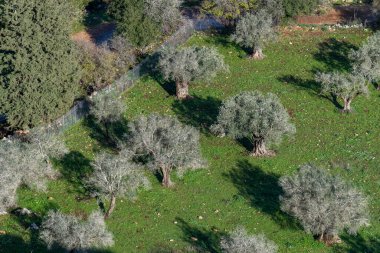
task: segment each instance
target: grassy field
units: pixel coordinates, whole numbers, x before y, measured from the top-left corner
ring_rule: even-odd
[[[140,115],[155,112],[177,116],[185,123],[195,126],[201,130],[202,153],[209,163],[209,168],[188,173],[183,179],[174,178],[176,184],[173,189],[163,189],[154,175],[150,176],[153,186],[152,190],[141,192],[137,201],[118,200],[116,210],[107,223],[114,235],[116,244],[112,249],[97,252],[112,253],[137,252],[186,252],[191,248],[197,248],[204,252],[220,252],[219,238],[241,224],[252,234],[263,233],[278,244],[280,253],[380,252],[380,175],[379,171],[380,143],[380,95],[372,85],[370,98],[360,97],[353,102],[354,113],[348,115],[339,113],[339,106],[328,98],[319,96],[318,84],[313,81],[314,71],[349,70],[347,52],[361,43],[370,33],[362,30],[344,30],[332,32],[316,32],[302,31],[286,33],[275,43],[264,49],[267,57],[261,62],[252,61],[246,58],[246,52],[232,44],[223,36],[197,34],[190,40],[189,44],[216,46],[230,66],[230,72],[221,74],[211,82],[197,82],[190,88],[194,99],[182,102],[175,100],[173,86],[153,77],[146,77],[124,95],[128,108],[125,116],[128,121]],[[282,193],[277,183],[279,176],[291,174],[301,165],[309,162],[322,166],[332,173],[340,175],[365,192],[370,199],[371,226],[360,231],[357,236],[341,235],[343,243],[333,247],[328,247],[314,240],[312,236],[305,233],[295,220],[280,211],[278,197]],[[277,94],[288,110],[297,129],[296,135],[275,148],[278,156],[271,158],[253,158],[248,156],[249,145],[244,141],[213,137],[208,131],[208,126],[214,122],[221,101],[242,91],[258,90]],[[51,208],[58,208],[66,212],[84,216],[97,208],[96,200],[86,197],[80,178],[91,170],[90,163],[96,153],[108,147],[98,129],[89,119],[65,131],[65,137],[71,152],[59,161],[55,161],[56,167],[62,172],[63,178],[50,184],[48,193],[39,193],[24,189],[19,190],[19,205],[33,210],[42,216]],[[38,242],[36,233],[26,229],[31,221],[40,221],[40,216],[29,220],[21,220],[14,216],[0,216],[0,229],[7,233],[0,236],[0,252],[45,252],[44,246]]]

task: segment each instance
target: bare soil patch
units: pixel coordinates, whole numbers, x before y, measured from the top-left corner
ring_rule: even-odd
[[[298,24],[314,24],[318,25],[327,24],[345,24],[350,23],[356,20],[358,20],[363,23],[373,22],[376,18],[370,5],[358,5],[356,6],[337,6],[333,8],[323,15],[308,15],[300,16],[296,19]]]

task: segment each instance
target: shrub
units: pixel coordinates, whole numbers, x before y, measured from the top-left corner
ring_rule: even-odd
[[[10,128],[15,129],[23,129],[47,123],[59,117],[71,107],[79,91],[78,87],[80,75],[80,70],[76,48],[74,44],[70,39],[71,29],[74,20],[71,15],[72,8],[70,3],[66,1],[44,0],[14,0],[4,2],[0,4],[0,100],[0,114],[5,114]]]
[[[284,10],[285,8],[285,13],[287,17],[294,17],[298,15],[305,14],[310,14],[316,11],[320,5],[326,4],[326,0],[283,0]]]
[[[240,19],[237,24],[236,29],[234,33],[231,38],[238,44],[244,47],[251,48],[254,50],[251,56],[254,59],[263,59],[264,57],[262,49],[268,42],[273,41],[276,37],[276,33],[274,29],[274,25],[272,16],[268,14],[265,10],[261,10],[255,14],[248,14]]]
[[[46,220],[42,223],[40,237],[47,245],[49,249],[59,246],[71,252],[87,252],[91,249],[108,247],[114,245],[112,234],[107,231],[105,222],[101,213],[97,212],[92,213],[86,221],[82,221],[75,217],[61,213],[61,212],[50,211],[47,216]]]
[[[189,97],[189,90],[188,92],[189,83],[195,80],[202,79],[210,79],[216,76],[217,73],[227,69],[222,56],[214,48],[198,47],[189,47],[180,49],[176,49],[171,47],[166,49],[161,53],[158,65],[165,80],[170,81],[175,81],[176,85],[176,94],[178,99],[185,99]]]
[[[253,236],[249,236],[244,228],[239,228],[234,231],[229,236],[222,238],[221,243],[221,248],[223,252],[228,253],[276,253],[278,248],[273,242],[269,240],[262,234]]]
[[[139,187],[150,188],[149,180],[145,177],[141,168],[131,161],[132,156],[128,150],[124,149],[118,154],[114,155],[103,153],[98,156],[93,163],[94,171],[87,181],[90,186],[92,186],[97,194],[107,196],[110,200],[110,205],[104,217],[108,218],[111,214],[116,206],[116,197],[123,197],[127,196],[131,198],[134,198]]]
[[[259,92],[243,92],[225,101],[220,109],[217,119],[217,123],[210,127],[213,132],[222,136],[227,135],[235,139],[248,138],[253,145],[252,156],[264,156],[273,155],[274,152],[267,150],[267,145],[279,143],[284,135],[289,135],[295,133],[295,127],[290,122],[289,115],[277,96],[271,93],[264,95]]]
[[[354,234],[362,226],[368,224],[367,205],[367,200],[363,194],[348,184],[338,177],[330,175],[325,171],[312,165],[303,165],[297,173],[291,176],[285,176],[280,179],[279,183],[284,192],[280,199],[281,205],[281,209],[298,219],[306,231],[316,236],[322,241],[329,244],[339,241],[338,233],[347,228],[349,233]]]
[[[368,95],[369,91],[364,78],[361,75],[347,74],[335,72],[333,73],[320,73],[316,75],[316,81],[322,83],[322,94],[331,94],[336,97],[341,98],[344,102],[343,112],[351,112],[351,103],[354,98],[361,94]]]
[[[178,0],[115,0],[110,2],[109,9],[108,11],[111,17],[115,19],[117,27],[117,33],[128,39],[133,44],[139,47],[144,47],[155,41],[163,35],[166,35],[176,29],[181,22],[181,14],[179,8],[182,2],[183,1]]]
[[[81,78],[82,88],[90,92],[94,89],[98,90],[109,85],[113,83],[117,76],[117,68],[115,67],[116,55],[109,50],[106,45],[104,45],[97,47],[87,43],[78,43],[81,51],[80,63],[83,70]]]
[[[354,75],[361,75],[365,77],[368,81],[372,82],[376,82],[380,81],[380,32],[378,31],[367,40],[362,46],[359,50],[351,52],[349,57],[353,62]],[[380,89],[380,84],[377,88]]]
[[[250,11],[254,10],[255,6],[255,0],[204,0],[202,3],[202,8],[203,12],[211,14],[219,18],[223,21],[228,24],[234,23],[234,21],[245,14],[250,12]]]
[[[133,148],[137,159],[145,163],[151,170],[160,172],[163,176],[162,185],[169,188],[172,184],[170,174],[172,170],[177,170],[177,175],[182,176],[185,171],[189,169],[196,169],[201,167],[205,164],[201,156],[199,138],[199,132],[195,129],[189,126],[183,125],[175,118],[152,114],[147,117],[143,116],[133,122],[129,125],[130,131],[128,145]]]

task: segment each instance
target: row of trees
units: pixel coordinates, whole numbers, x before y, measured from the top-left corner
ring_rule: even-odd
[[[279,179],[279,183],[284,193],[279,197],[282,210],[298,220],[306,232],[314,236],[320,241],[330,245],[340,241],[339,234],[345,230],[351,234],[355,234],[361,227],[369,225],[368,208],[368,200],[360,191],[345,182],[340,177],[332,175],[313,165],[304,165],[294,175],[284,176]],[[52,211],[47,216],[41,227],[40,237],[50,248],[57,245],[71,251],[85,251],[91,248],[113,246],[112,234],[107,231],[104,221],[104,217],[98,212],[92,213],[86,222],[75,217]],[[244,228],[239,228],[221,239],[220,246],[223,252],[230,253],[243,253],[247,252],[258,253],[276,253],[278,248],[275,243],[269,240],[262,234],[250,236]],[[101,181],[107,184],[106,180],[115,180],[124,169],[130,172],[129,161],[125,160],[125,165],[113,166],[123,168],[114,170],[112,174],[104,173],[104,169],[97,170],[93,173],[101,173],[99,178],[91,177],[97,185]],[[132,181],[133,177],[129,177],[126,181],[118,179],[116,181],[123,185],[123,189],[132,188],[137,184]],[[117,164],[112,160],[103,159],[113,164]],[[107,162],[103,165],[109,166]]]

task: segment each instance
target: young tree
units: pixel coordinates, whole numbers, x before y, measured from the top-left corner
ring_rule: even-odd
[[[180,7],[183,1],[181,0],[145,0],[145,13],[155,21],[160,24],[165,35],[169,33],[177,28],[181,22],[182,16],[181,17]]]
[[[243,228],[238,228],[232,232],[229,236],[222,238],[221,243],[221,248],[224,253],[276,253],[278,248],[275,243],[267,239],[263,234],[252,236],[248,235],[246,230]]]
[[[148,179],[144,175],[143,170],[131,161],[132,155],[128,150],[124,149],[117,155],[113,155],[104,153],[99,155],[93,163],[94,171],[92,175],[88,179],[88,184],[94,189],[97,194],[107,196],[110,200],[110,205],[105,215],[105,219],[109,218],[109,217],[116,207],[116,198],[128,196],[128,197],[132,198],[136,196],[136,192],[140,187],[149,188],[150,186]]]
[[[100,92],[93,97],[92,106],[91,104],[90,112],[96,119],[100,123],[104,126],[105,131],[107,138],[112,138],[110,130],[112,124],[121,120],[126,109],[126,105],[114,87],[110,89],[106,90]]]
[[[316,76],[316,81],[321,83],[322,87],[321,92],[325,94],[330,94],[336,97],[340,98],[344,101],[344,105],[343,112],[347,113],[351,112],[351,103],[353,99],[362,94],[368,96],[369,91],[364,78],[361,75],[347,74],[335,72],[333,73],[318,73]]]
[[[248,138],[253,145],[252,156],[267,156],[274,155],[273,151],[267,150],[267,144],[275,144],[281,142],[283,136],[295,133],[295,129],[294,125],[290,123],[289,115],[277,96],[271,93],[264,95],[259,92],[244,92],[231,98],[224,102],[221,108],[215,125],[211,126],[211,130],[215,133],[221,135],[228,135],[235,139]]]
[[[367,40],[362,46],[359,50],[351,51],[350,58],[353,62],[354,75],[361,75],[365,77],[368,81],[373,82],[380,82],[380,32],[378,31]],[[380,90],[380,85],[378,85],[378,89]]]
[[[343,229],[347,229],[349,233],[354,234],[362,226],[368,224],[367,205],[367,199],[363,194],[343,181],[340,177],[330,175],[326,171],[312,165],[303,165],[297,173],[291,176],[285,176],[280,179],[279,183],[284,192],[280,199],[282,210],[297,218],[308,233],[318,236],[319,240],[331,245],[339,241],[338,235]]]
[[[202,11],[211,14],[217,17],[223,21],[228,25],[233,24],[235,20],[247,13],[254,10],[255,6],[256,0],[204,0],[202,3]]]
[[[171,170],[177,170],[178,175],[182,176],[185,171],[189,169],[195,169],[200,168],[205,165],[200,153],[199,132],[194,128],[182,124],[175,118],[153,114],[147,117],[143,116],[131,123],[130,128],[129,144],[134,150],[137,157],[145,163],[151,170],[160,172],[163,176],[162,185],[169,188],[172,184],[170,177]]]
[[[158,65],[162,73],[163,77],[167,80],[172,80],[176,82],[176,94],[178,99],[185,99],[189,97],[189,83],[195,80],[202,79],[209,79],[215,77],[217,73],[227,69],[222,56],[214,48],[198,47],[188,47],[180,49],[171,48],[167,48],[161,53]]]
[[[253,51],[251,57],[253,59],[259,60],[265,57],[262,51],[263,47],[268,43],[276,39],[276,35],[273,18],[266,10],[262,9],[255,14],[248,14],[241,18],[238,22],[234,33],[231,38],[234,41],[238,44],[244,47],[251,48]]]
[[[70,108],[78,93],[80,70],[78,62],[78,56],[75,45],[70,39],[72,25],[75,20],[71,15],[72,8],[70,2],[66,1],[46,0],[13,0],[0,3],[0,106],[1,114],[7,115],[7,122],[12,129],[24,129],[52,121],[60,116]]]
[[[67,215],[57,211],[50,211],[47,216],[46,220],[42,223],[40,237],[47,245],[49,249],[51,249],[57,246],[61,247],[70,252],[87,252],[92,249],[97,248],[105,248],[113,245],[114,243],[112,234],[108,231],[103,217],[100,212],[93,212],[85,222],[73,216]]]

